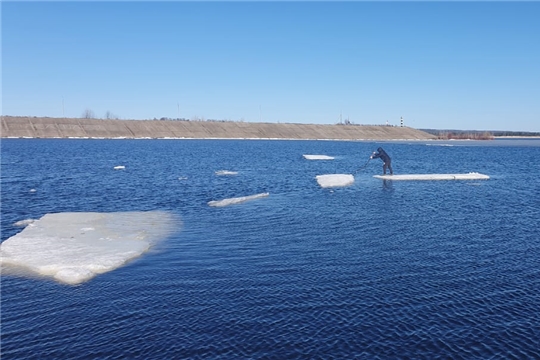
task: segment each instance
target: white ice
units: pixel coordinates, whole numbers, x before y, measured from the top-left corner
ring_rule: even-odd
[[[223,170],[219,170],[214,173],[219,176],[230,175],[236,175],[239,173],[235,171]]]
[[[175,230],[177,223],[173,214],[161,211],[151,211],[147,212],[85,213],[50,213],[28,225],[24,230],[4,241],[0,246],[0,263],[7,265],[21,266],[42,275],[52,277],[61,282],[69,284],[77,284],[89,280],[98,274],[114,270],[133,258],[138,257],[158,241],[165,238]]]
[[[119,165],[120,166],[115,166],[114,169],[116,170],[125,169],[125,166]]]
[[[262,193],[258,194],[247,196],[231,198],[215,201],[209,201],[208,204],[209,206],[218,207],[222,207],[235,204],[242,203],[247,201],[270,196],[269,195],[269,193]]]
[[[490,178],[488,175],[481,174],[476,172],[470,172],[472,173],[460,174],[414,174],[392,175],[374,175],[375,178],[386,180],[394,180],[398,181],[413,180],[486,180]]]
[[[333,160],[334,158],[335,157],[324,155],[303,155],[304,158],[310,160]]]
[[[316,175],[316,179],[320,186],[324,188],[333,187],[342,187],[350,185],[354,183],[354,176],[350,174],[327,174],[325,175]]]
[[[26,220],[21,220],[14,223],[13,225],[16,226],[20,227],[24,227],[35,222],[37,220],[33,219],[24,219]]]

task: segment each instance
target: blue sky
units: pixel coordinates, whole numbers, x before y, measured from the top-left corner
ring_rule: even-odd
[[[540,2],[174,2],[2,2],[2,115],[78,117],[88,108],[101,118],[109,111],[123,119],[178,118],[334,124],[342,118],[357,124],[398,124],[402,116],[406,125],[417,128],[480,130],[540,131]]]

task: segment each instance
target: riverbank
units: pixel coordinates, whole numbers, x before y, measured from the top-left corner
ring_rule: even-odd
[[[91,119],[2,116],[1,138],[137,138],[177,138],[181,139],[198,138],[247,139],[300,139],[331,140],[433,140],[437,137],[421,130],[405,127],[366,125],[331,125],[280,123],[256,123],[225,121],[185,121],[163,120],[111,120]]]

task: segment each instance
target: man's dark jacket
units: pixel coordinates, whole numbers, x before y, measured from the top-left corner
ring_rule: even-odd
[[[382,159],[384,163],[389,163],[391,160],[388,154],[380,147],[376,150],[379,151],[375,154],[374,154],[372,158],[381,158],[381,161]]]

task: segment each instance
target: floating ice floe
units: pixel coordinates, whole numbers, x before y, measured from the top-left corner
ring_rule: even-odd
[[[259,194],[251,195],[249,196],[230,198],[225,199],[216,201],[209,201],[208,204],[209,206],[218,207],[222,207],[235,204],[242,203],[247,201],[270,196],[269,195],[269,193],[261,193]]]
[[[316,175],[316,179],[319,185],[324,188],[333,187],[342,187],[350,185],[354,183],[354,176],[350,174],[327,174],[325,175]]]
[[[237,175],[238,173],[237,171],[221,170],[217,170],[219,171],[215,171],[215,174],[219,176],[230,175]]]
[[[119,165],[120,166],[115,166],[114,169],[117,170],[125,169],[125,166]]]
[[[34,193],[38,190],[34,189],[30,189],[29,191],[30,193]]]
[[[460,174],[414,174],[392,175],[374,175],[373,177],[385,180],[394,180],[398,181],[413,180],[486,180],[490,178],[488,175],[481,174],[476,172],[470,172],[472,173]]]
[[[167,237],[175,230],[177,222],[173,214],[161,211],[141,212],[95,213],[86,212],[76,213],[55,213],[47,214],[31,223],[22,231],[6,240],[0,246],[0,262],[4,265],[20,266],[41,275],[48,276],[66,284],[77,284],[88,280],[99,274],[114,270],[133,258],[138,257],[158,241]]]
[[[334,158],[335,157],[324,155],[303,155],[304,158],[310,160],[333,160]]]

